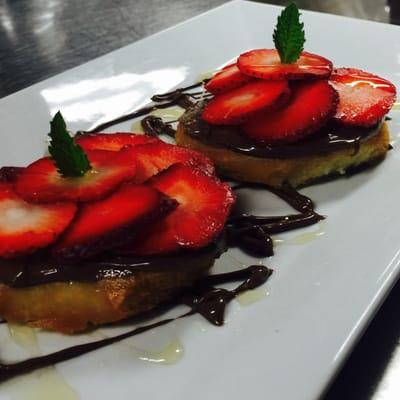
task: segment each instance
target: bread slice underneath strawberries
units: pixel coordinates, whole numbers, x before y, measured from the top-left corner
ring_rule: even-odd
[[[284,183],[288,183],[295,187],[306,185],[331,176],[342,175],[347,171],[364,165],[373,164],[384,158],[390,147],[390,137],[387,123],[383,123],[377,135],[371,137],[361,143],[358,150],[351,148],[336,150],[327,154],[318,154],[292,158],[264,158],[251,156],[211,144],[207,144],[185,133],[185,124],[180,122],[177,129],[176,141],[178,145],[201,152],[213,160],[219,172],[228,178],[245,182],[260,183],[278,187]],[[200,118],[199,114],[194,118]]]
[[[175,298],[183,288],[189,287],[196,281],[206,275],[223,249],[220,243],[213,244],[194,255],[187,254],[178,256],[183,258],[177,262],[176,256],[164,257],[162,261],[162,267],[155,270],[139,271],[128,277],[114,278],[105,278],[95,282],[54,282],[38,285],[18,288],[0,284],[0,315],[8,322],[20,323],[34,327],[68,333],[72,333],[82,331],[97,325],[123,320],[129,317],[139,315]]]

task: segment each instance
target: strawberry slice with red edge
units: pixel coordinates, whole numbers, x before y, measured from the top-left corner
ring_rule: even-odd
[[[379,122],[390,110],[396,99],[396,87],[389,81],[380,77],[364,71],[352,68],[340,68],[334,70],[330,78],[330,82],[337,91],[339,95],[339,102],[336,113],[334,117],[337,121],[345,125],[354,126],[370,127]]]
[[[290,80],[313,78],[329,78],[333,68],[332,62],[325,58],[318,55],[306,52],[302,52],[300,56],[296,62],[289,64],[282,64],[277,49],[256,49],[240,55],[237,62],[237,66],[242,73],[249,76],[269,80],[281,80],[292,79]]]
[[[333,116],[336,110],[337,101],[337,93],[326,80],[318,80],[314,81],[299,82],[291,84],[292,95],[288,103],[282,108],[276,111],[263,113],[256,116],[249,120],[243,127],[244,133],[249,137],[258,142],[266,144],[274,144],[294,142],[317,131],[323,125]]]
[[[216,96],[208,102],[203,111],[202,118],[209,123],[219,125],[229,125],[242,123],[252,115],[262,110],[271,109],[280,105],[288,98],[289,92],[287,81],[264,81],[258,80],[247,84],[241,87]]]
[[[169,198],[148,185],[137,185],[126,183],[108,197],[99,201],[84,203],[81,207],[74,221],[52,250],[53,255],[61,259],[78,259],[90,257],[128,242],[142,232],[144,226],[151,225],[166,215],[177,206],[177,202]]]
[[[177,163],[166,170],[161,172],[147,183],[153,187],[172,198],[178,200],[179,206],[165,218],[147,229],[142,236],[119,251],[123,253],[130,253],[147,255],[171,253],[183,248],[196,249],[206,246],[221,233],[235,198],[233,193],[228,185],[220,181],[215,177],[206,175],[198,170]]]
[[[51,158],[47,157],[38,160],[31,164],[20,173],[16,182],[16,192],[27,201],[38,202],[69,201],[82,202],[99,199],[110,193],[121,184],[126,181],[133,179],[136,173],[136,158],[132,148],[127,148],[118,152],[102,150],[90,150],[86,152],[92,167],[83,177],[62,177],[56,168]]]
[[[137,183],[142,183],[152,176],[176,163],[180,163],[200,170],[206,174],[213,175],[215,170],[212,161],[204,155],[196,151],[158,141],[160,142],[146,144],[135,147],[137,164],[137,171],[134,180]]]
[[[135,134],[124,132],[118,132],[114,133],[90,133],[75,137],[74,139],[75,143],[79,144],[85,151],[90,150],[102,150],[117,151],[121,150],[125,146],[132,146],[149,143],[152,143],[160,141],[158,138],[152,137],[145,135],[139,134]]]
[[[221,70],[216,73],[205,85],[205,89],[210,92],[214,94],[218,94],[226,92],[239,87],[252,80],[252,78],[244,74],[240,71],[235,63],[229,65],[225,67]]]
[[[28,203],[17,195],[11,183],[0,182],[0,257],[11,258],[28,254],[33,252],[38,249],[46,247],[55,241],[60,234],[65,230],[72,220],[76,211],[76,205],[73,203],[57,203],[41,205]]]

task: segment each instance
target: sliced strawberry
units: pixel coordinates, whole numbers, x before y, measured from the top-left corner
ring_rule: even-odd
[[[349,68],[340,68],[334,70],[330,78],[330,82],[338,92],[339,96],[339,103],[334,118],[341,123],[345,125],[370,127],[380,121],[390,110],[396,98],[396,87],[389,81],[378,76],[357,69]]]
[[[315,80],[317,81],[301,82],[292,85],[292,95],[288,104],[284,107],[276,111],[263,113],[256,116],[249,120],[244,126],[244,130],[245,134],[254,140],[261,143],[272,144],[294,142],[317,131],[327,120],[333,116],[336,110],[337,100],[337,93],[329,84],[327,80]]]
[[[163,142],[159,141],[160,142],[141,145],[134,148],[136,152],[137,166],[137,172],[134,181],[138,183],[142,183],[152,176],[174,164],[179,163],[187,165],[200,170],[207,174],[212,175],[214,172],[214,165],[210,159],[199,152]]]
[[[85,150],[103,150],[118,151],[124,147],[128,145],[132,146],[141,144],[158,142],[159,139],[145,135],[140,134],[136,134],[121,132],[120,132],[110,134],[106,133],[90,133],[75,137],[74,141],[78,144]]]
[[[66,201],[69,200],[82,202],[102,198],[111,192],[123,182],[132,179],[136,173],[136,165],[135,154],[132,148],[127,148],[118,152],[114,152],[103,150],[92,150],[86,152],[92,166],[91,170],[81,177],[65,178],[59,174],[51,158],[47,157],[39,160],[33,163],[23,170],[17,179],[16,186],[17,193],[27,201],[40,202]]]
[[[126,247],[121,251],[126,253],[151,254],[169,253],[184,248],[198,249],[205,246],[218,236],[222,230],[234,200],[234,195],[228,185],[221,182],[215,177],[210,177],[195,169],[179,164],[175,164],[149,181],[150,185],[172,198],[176,199],[180,205],[172,213],[158,223],[148,228],[144,235]]]
[[[205,85],[205,89],[214,94],[218,94],[229,91],[233,89],[238,88],[253,79],[246,75],[242,74],[235,63],[229,65],[225,67],[221,70],[216,73]]]
[[[73,223],[53,249],[53,254],[60,258],[73,259],[86,258],[124,244],[132,240],[137,234],[142,232],[144,227],[165,216],[177,206],[177,202],[171,199],[149,186],[128,183],[123,185],[107,198],[94,202],[90,202],[82,205]]]
[[[208,102],[202,114],[202,118],[211,124],[222,125],[238,124],[242,122],[258,111],[265,109],[270,109],[282,103],[288,97],[289,91],[287,81],[276,81],[272,82],[264,81],[253,81],[241,87],[222,94],[215,96],[212,100]]]
[[[295,63],[289,64],[282,64],[278,53],[276,49],[257,49],[245,53],[239,56],[237,63],[239,70],[244,74],[254,77],[269,80],[295,79],[316,78],[326,78],[330,76],[333,67],[332,62],[318,55],[306,52],[302,52],[299,58]]]
[[[76,211],[76,205],[73,203],[58,203],[42,205],[31,204],[26,202],[15,193],[12,185],[8,183],[0,182],[0,257],[10,258],[28,254],[36,250],[47,246],[56,240],[59,235],[63,232],[70,223]]]

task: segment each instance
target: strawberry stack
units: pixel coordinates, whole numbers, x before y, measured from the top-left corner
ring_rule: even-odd
[[[340,124],[351,127],[372,127],[386,115],[395,101],[396,89],[391,82],[370,73],[351,68],[342,68],[334,69],[330,61],[318,55],[303,52],[295,63],[282,65],[277,49],[259,49],[250,51],[239,56],[237,63],[229,65],[218,72],[204,87],[215,96],[208,102],[201,117],[213,125],[242,125],[244,134],[257,143],[270,145],[295,142],[315,133],[332,118]]]
[[[51,156],[39,159],[25,168],[6,170],[0,176],[0,258],[18,258],[40,251],[58,260],[77,261],[111,251],[116,253],[148,255],[173,253],[183,249],[197,249],[206,246],[218,236],[222,230],[234,200],[234,196],[228,185],[221,182],[214,174],[214,166],[208,158],[194,151],[176,147],[154,138],[126,133],[84,135],[72,140],[67,131],[61,114],[57,113],[51,124],[50,136],[52,140],[49,149]]]
[[[207,104],[202,114],[204,120],[215,125],[241,125],[243,133],[257,144],[276,145],[295,142],[312,135],[332,119],[341,125],[352,127],[371,127],[378,123],[388,112],[395,101],[396,89],[392,83],[375,75],[353,68],[344,68],[334,69],[331,61],[318,55],[303,51],[305,40],[303,25],[299,19],[299,11],[293,2],[280,14],[273,36],[276,49],[255,49],[240,55],[235,63],[229,65],[217,72],[205,87],[214,96]]]

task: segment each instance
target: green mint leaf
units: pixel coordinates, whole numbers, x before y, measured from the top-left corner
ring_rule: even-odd
[[[300,22],[300,13],[295,3],[291,3],[284,9],[278,18],[277,23],[273,35],[274,44],[278,52],[282,63],[287,64],[294,63],[299,57],[303,50],[305,41],[304,24]]]
[[[50,143],[48,149],[51,156],[60,174],[64,177],[79,177],[84,175],[87,171],[91,169],[91,166],[87,157],[81,146],[75,143],[67,131],[66,124],[60,112],[58,111],[50,123],[50,127],[51,127],[49,135],[50,139]]]

